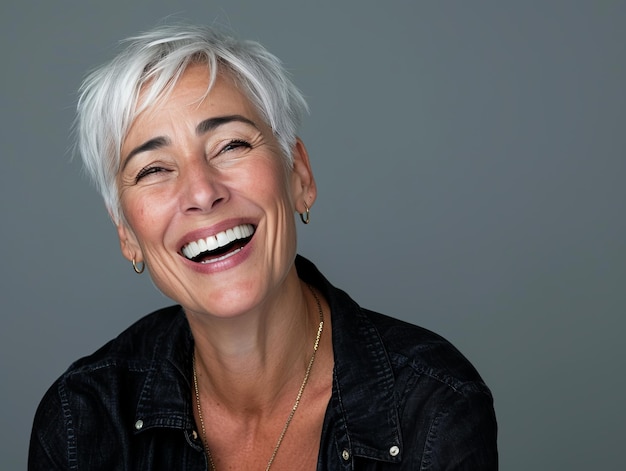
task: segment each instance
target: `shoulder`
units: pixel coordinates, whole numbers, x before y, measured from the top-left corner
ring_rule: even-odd
[[[66,376],[113,364],[140,364],[151,361],[155,353],[165,342],[172,341],[171,334],[178,335],[185,329],[186,321],[184,314],[180,306],[175,305],[157,310],[143,317],[122,332],[115,338],[108,342],[93,353],[74,362],[63,375]]]
[[[116,366],[127,370],[142,369],[153,362],[155,355],[161,354],[165,355],[173,349],[168,346],[177,342],[181,337],[185,337],[188,330],[186,319],[180,306],[170,306],[153,312],[141,318],[122,332],[115,338],[109,341],[94,352],[73,362],[51,387],[52,391],[61,383],[66,382],[72,378]]]
[[[470,361],[446,339],[426,329],[386,315],[362,308],[346,293],[330,284],[311,263],[300,257],[297,261],[300,278],[321,290],[331,308],[334,360],[333,415],[327,424],[337,424],[333,432],[338,437],[337,448],[349,447],[362,458],[402,463],[401,469],[497,469],[496,422],[491,393]],[[401,449],[399,454],[390,456],[390,448]]]
[[[475,387],[489,393],[480,375],[471,363],[453,344],[443,337],[425,328],[376,312],[361,308],[361,313],[373,324],[392,363],[395,368],[408,368],[421,375],[425,375],[454,389],[461,391],[467,387]]]
[[[401,419],[405,449],[421,449],[423,453],[404,457],[417,467],[429,462],[433,470],[454,464],[454,469],[497,469],[497,425],[491,392],[477,371],[467,358],[446,339],[424,328],[368,310],[360,310],[374,325],[386,352],[394,375],[394,391],[397,398]]]
[[[95,381],[100,377],[105,381],[111,381],[115,375],[120,378],[116,381],[123,381],[125,376],[129,377],[134,374],[144,372],[151,369],[154,365],[168,360],[176,350],[176,346],[190,338],[186,319],[180,306],[171,306],[156,311],[141,318],[117,336],[89,355],[81,358],[71,364],[67,370],[57,379],[48,392],[44,399],[48,398],[53,391],[58,394],[72,387],[75,383],[88,382],[95,387]]]
[[[29,456],[32,462],[60,463],[72,458],[68,451],[76,448],[79,436],[97,436],[116,425],[108,423],[126,416],[131,420],[132,411],[129,405],[138,403],[145,386],[149,372],[171,363],[175,345],[187,337],[186,318],[179,306],[171,306],[154,312],[142,318],[92,354],[75,361],[50,387],[40,402],[34,418]]]
[[[447,466],[453,469],[473,469],[494,470],[498,468],[497,439],[497,425],[491,392],[477,371],[467,358],[446,339],[424,328],[372,311],[361,309],[361,314],[371,322],[380,338],[394,375],[393,388],[397,403],[405,450],[423,450],[419,453],[407,453],[404,458],[410,469],[442,469]]]
[[[335,359],[345,371],[353,370],[352,365],[356,363],[367,371],[371,370],[371,366],[375,363],[378,368],[391,368],[397,377],[400,373],[419,375],[424,378],[429,378],[456,391],[475,388],[489,395],[489,391],[476,370],[460,351],[444,338],[426,329],[384,314],[363,308],[344,291],[332,285],[317,269],[310,261],[298,256],[296,260],[299,275],[304,281],[313,285],[320,289],[330,306],[332,316],[333,344]]]

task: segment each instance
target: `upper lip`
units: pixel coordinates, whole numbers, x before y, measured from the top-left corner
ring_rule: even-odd
[[[180,253],[186,258],[191,259],[203,252],[214,250],[220,247],[227,245],[235,240],[250,237],[255,230],[255,225],[247,221],[234,221],[230,222],[224,222],[212,227],[198,230],[186,234],[180,243]]]

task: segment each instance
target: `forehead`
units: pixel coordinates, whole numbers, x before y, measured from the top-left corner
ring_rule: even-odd
[[[169,141],[173,136],[194,135],[198,124],[210,118],[238,115],[248,119],[265,135],[273,136],[272,130],[254,104],[242,90],[240,84],[227,72],[219,71],[211,84],[211,76],[207,64],[192,64],[185,69],[174,86],[164,92],[155,99],[151,98],[150,82],[140,91],[138,102],[139,112],[132,120],[121,143],[118,165],[122,165],[128,152],[139,145],[156,138],[165,138]],[[141,103],[147,96],[151,103]]]
[[[158,136],[167,136],[185,129],[191,132],[200,122],[213,117],[240,115],[255,123],[255,126],[265,134],[272,135],[272,130],[254,104],[243,91],[237,81],[227,72],[220,71],[212,84],[208,67],[204,64],[194,64],[187,67],[173,87],[165,91],[155,99],[151,99],[151,91],[149,82],[139,93],[138,107],[139,113],[133,118],[121,144],[120,153],[120,164],[124,159],[124,155],[135,146]],[[147,98],[151,102],[141,103]]]
[[[215,76],[215,80],[211,84],[211,74],[206,64],[193,64],[188,66],[178,79],[173,87],[168,87],[155,97],[149,81],[140,91],[137,108],[139,111],[132,121],[133,126],[137,121],[145,120],[147,117],[154,118],[165,112],[176,110],[187,113],[192,113],[197,110],[205,110],[226,111],[230,109],[244,111],[257,115],[258,110],[229,72],[220,70]],[[145,103],[146,98],[150,103]]]

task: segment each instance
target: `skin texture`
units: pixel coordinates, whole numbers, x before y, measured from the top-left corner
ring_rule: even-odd
[[[145,261],[156,284],[164,293],[182,304],[188,312],[212,314],[216,316],[237,316],[261,303],[269,290],[282,282],[291,268],[296,246],[294,211],[303,212],[305,198],[310,207],[315,197],[315,188],[307,154],[301,141],[294,148],[294,171],[285,173],[277,141],[252,104],[226,77],[220,77],[206,99],[200,102],[206,91],[208,81],[206,67],[194,66],[188,70],[165,103],[149,109],[136,118],[122,146],[122,170],[118,177],[121,205],[125,220],[118,227],[123,253],[130,260]],[[243,264],[238,260],[199,267],[180,256],[181,241],[190,233],[210,235],[238,222],[252,222],[257,228],[251,244],[255,246]],[[234,121],[197,136],[196,126],[208,118],[236,115],[249,119],[256,125]],[[125,157],[132,149],[157,137],[164,137],[170,144],[135,154],[129,161]],[[246,140],[252,148],[230,144],[234,140]],[[143,168],[144,176],[136,181]]]
[[[123,217],[117,228],[122,251],[127,259],[145,263],[155,284],[161,291],[184,307],[196,345],[196,360],[203,413],[213,423],[207,438],[214,460],[243,470],[268,460],[301,384],[319,324],[318,306],[308,287],[299,280],[293,263],[296,252],[295,216],[314,204],[316,188],[306,149],[299,139],[293,148],[293,168],[286,167],[276,138],[255,107],[227,75],[221,74],[207,95],[208,71],[205,65],[191,65],[168,96],[136,117],[122,145],[122,160],[117,180]],[[333,359],[328,305],[321,299],[325,320],[325,332],[305,395],[272,469],[288,469],[295,458],[304,466],[314,470],[325,408],[330,397]],[[181,252],[186,243],[213,235],[240,224],[252,224],[256,230],[251,240],[236,254],[218,262],[202,264],[188,260]]]

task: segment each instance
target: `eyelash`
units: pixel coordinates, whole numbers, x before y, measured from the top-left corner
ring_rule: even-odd
[[[219,152],[222,153],[227,152],[237,148],[242,147],[249,149],[252,147],[250,143],[244,140],[240,139],[233,139]]]
[[[151,174],[158,173],[166,170],[161,167],[151,166],[147,166],[140,170],[135,178],[136,183],[143,178]]]
[[[238,148],[242,147],[247,149],[251,149],[252,145],[248,142],[244,140],[240,139],[233,139],[220,150],[219,154],[232,151]],[[148,165],[150,166],[145,167],[139,171],[135,178],[135,183],[137,183],[143,178],[149,175],[166,171],[163,167],[152,166]]]

